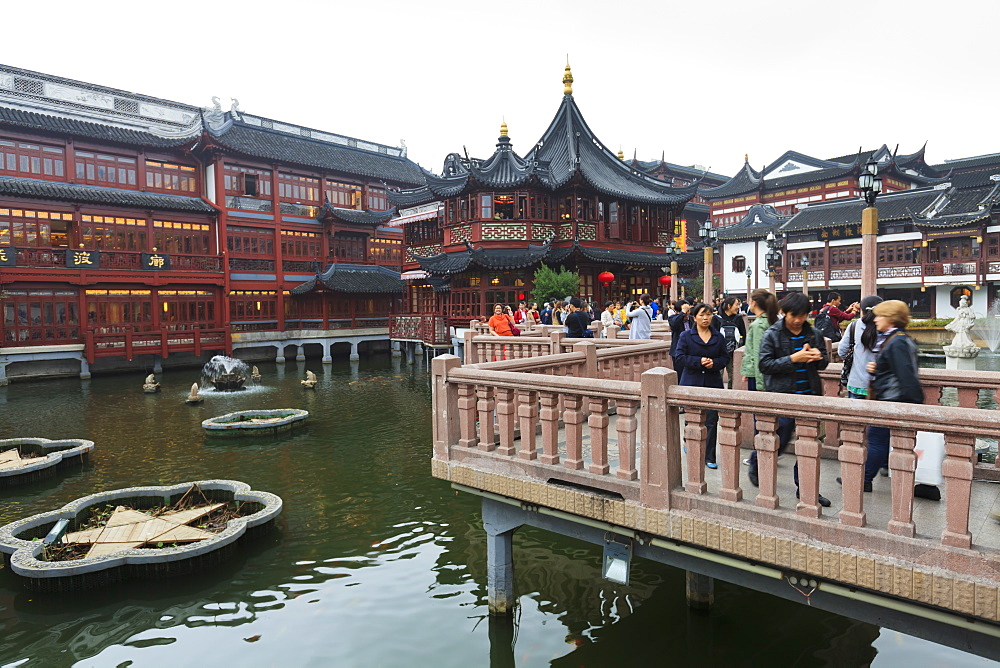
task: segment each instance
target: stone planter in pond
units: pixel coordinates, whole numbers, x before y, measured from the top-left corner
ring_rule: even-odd
[[[308,411],[297,409],[272,409],[270,410],[245,410],[214,417],[203,421],[202,425],[208,434],[216,436],[238,436],[275,434],[293,429],[296,426],[301,426],[309,415]]]
[[[63,592],[100,587],[130,579],[163,578],[199,572],[232,556],[239,542],[272,526],[282,507],[282,500],[274,494],[252,490],[243,482],[227,480],[205,480],[168,486],[136,487],[96,493],[76,500],[56,510],[26,518],[0,528],[0,552],[4,553],[6,564],[33,591]],[[168,532],[175,535],[179,529],[208,535],[193,540],[189,537],[167,538],[163,528],[156,528],[155,523],[170,514],[143,515],[141,511],[174,506],[194,489],[206,503],[214,505],[237,505],[242,515],[221,523],[221,531],[211,533],[189,526],[177,525]],[[131,521],[132,526],[143,525],[144,538],[149,538],[147,546],[116,548],[126,544],[109,542],[125,538],[99,534],[112,528],[112,523],[84,526],[99,510],[119,506],[127,507],[133,510],[116,509],[115,513],[131,514],[145,521]],[[88,545],[92,552],[105,552],[99,555],[65,560],[47,560],[45,543],[51,540],[54,548],[64,548],[68,545],[63,537],[53,540],[45,537],[61,531],[67,531],[66,538],[91,533]],[[115,524],[114,528],[124,527],[136,535],[141,534],[122,524]],[[93,549],[100,542],[102,550]]]
[[[17,485],[29,484],[54,475],[58,469],[70,465],[82,465],[95,445],[93,441],[78,439],[51,440],[42,438],[16,438],[0,440],[0,489]]]

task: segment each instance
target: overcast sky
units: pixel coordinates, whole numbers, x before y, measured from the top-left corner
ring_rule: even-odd
[[[445,155],[466,146],[471,156],[491,155],[502,119],[506,119],[515,150],[523,155],[540,136],[559,107],[566,53],[575,77],[574,96],[592,129],[607,146],[647,160],[661,157],[682,165],[699,164],[730,176],[740,168],[745,153],[757,169],[791,149],[825,159],[887,144],[909,154],[928,141],[929,162],[999,152],[996,29],[1000,5],[996,0],[817,2],[807,0],[595,1],[508,0],[494,3],[389,0],[138,2],[58,0],[42,3],[6,2],[2,63],[207,107],[213,95],[238,98],[245,112],[397,146],[404,138],[411,158],[438,173]]]

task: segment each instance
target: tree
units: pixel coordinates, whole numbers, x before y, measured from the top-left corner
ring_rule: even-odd
[[[543,264],[534,272],[532,296],[534,300],[540,303],[550,299],[561,299],[567,295],[577,296],[580,280],[578,274],[567,270],[564,266],[560,266],[559,271],[555,271],[549,266]]]
[[[697,301],[701,300],[703,296],[704,282],[704,273],[702,272],[698,277],[694,278],[688,279],[687,294],[690,296],[694,296]],[[720,294],[721,290],[721,283],[719,273],[713,273],[712,280],[712,296]]]

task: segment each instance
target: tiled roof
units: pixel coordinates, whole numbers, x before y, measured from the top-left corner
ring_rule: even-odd
[[[385,223],[392,219],[396,212],[395,207],[385,211],[360,210],[335,207],[326,201],[321,209],[318,217],[322,219],[331,218],[354,224],[377,225]]]
[[[547,263],[562,263],[575,254],[589,260],[608,264],[653,267],[669,265],[670,259],[666,251],[649,252],[620,249],[597,248],[580,244],[577,240],[571,245],[553,249],[545,259]],[[697,264],[702,261],[703,257],[701,250],[678,254],[677,259],[678,263],[685,266]]]
[[[868,205],[861,198],[806,206],[781,226],[782,232],[788,232],[818,229],[843,225],[859,224],[861,220],[861,212]],[[910,212],[923,212],[944,193],[931,187],[885,194],[878,198],[877,203],[880,222],[886,221],[910,219]]]
[[[474,167],[470,168],[470,176],[482,185],[499,188],[511,188],[526,182],[532,175],[532,170],[530,165],[513,151],[508,136],[501,136],[498,141],[497,150],[489,159]]]
[[[751,206],[744,217],[735,224],[719,228],[718,233],[719,239],[725,241],[734,241],[748,239],[757,239],[766,237],[768,232],[775,231],[791,217],[777,214],[773,206],[759,203]]]
[[[291,289],[291,293],[297,295],[305,294],[323,288],[337,292],[352,293],[379,293],[386,294],[403,292],[403,285],[399,273],[385,267],[368,265],[332,264],[320,274],[298,286]]]
[[[227,148],[254,157],[269,159],[336,172],[365,176],[404,185],[416,186],[424,183],[424,172],[413,162],[405,158],[388,155],[291,135],[249,125],[234,120],[214,136],[216,142]]]
[[[156,147],[171,147],[192,143],[198,136],[197,132],[187,136],[163,137],[145,132],[123,128],[108,124],[102,124],[43,114],[0,105],[0,125],[9,125],[31,130],[55,133],[77,137],[83,137],[122,144]]]
[[[214,213],[215,209],[200,198],[76,184],[72,184],[4,176],[0,176],[0,194],[40,199],[101,204],[147,209]]]
[[[453,252],[443,252],[433,256],[416,258],[422,269],[433,275],[443,276],[463,272],[472,264],[493,270],[509,270],[527,268],[544,260],[552,247],[547,243],[542,245],[529,245],[524,249],[508,248],[476,248],[469,246],[466,250]]]
[[[661,158],[661,160],[645,161],[634,159],[630,160],[629,164],[645,172],[651,172],[661,168],[668,172],[672,172],[678,176],[693,179],[704,178],[705,181],[717,181],[720,183],[726,183],[730,178],[727,176],[698,169],[692,166],[683,166],[668,162]]]
[[[758,189],[762,181],[762,173],[755,170],[746,161],[742,169],[726,183],[715,187],[698,189],[699,194],[708,199],[716,199],[744,194]]]
[[[942,172],[946,172],[950,170],[965,170],[974,168],[993,167],[1000,169],[1000,153],[984,155],[947,161],[940,164],[932,165],[932,168]]]

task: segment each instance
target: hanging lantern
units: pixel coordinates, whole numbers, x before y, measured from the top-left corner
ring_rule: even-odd
[[[671,276],[664,275],[659,277],[659,282],[663,287],[668,288],[671,284],[672,280]]]
[[[615,280],[615,276],[612,272],[604,271],[598,275],[598,281],[607,286],[613,281]]]

